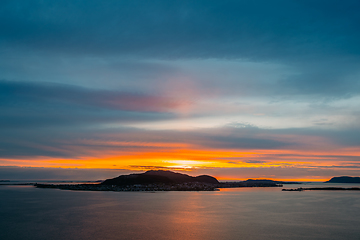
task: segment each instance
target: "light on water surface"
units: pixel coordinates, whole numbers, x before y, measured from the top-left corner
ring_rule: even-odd
[[[358,227],[360,223],[360,196],[358,192],[309,191],[301,192],[282,192],[280,188],[245,188],[225,189],[213,192],[100,192],[66,191],[54,189],[39,189],[28,186],[0,186],[1,197],[0,204],[0,239],[53,239],[57,240],[66,239],[197,239],[329,239],[360,239],[360,231]]]

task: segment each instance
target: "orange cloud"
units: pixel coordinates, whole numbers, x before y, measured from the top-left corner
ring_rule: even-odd
[[[88,168],[109,169],[145,170],[156,169],[170,169],[176,171],[194,171],[202,169],[252,168],[312,168],[316,169],[329,168],[344,168],[353,169],[355,163],[351,158],[360,157],[360,152],[358,148],[333,148],[326,151],[313,149],[307,150],[285,149],[252,149],[251,151],[244,149],[214,149],[197,147],[188,143],[168,142],[130,141],[110,141],[90,140],[85,139],[78,141],[78,145],[69,146],[65,152],[73,152],[84,153],[78,157],[67,157],[59,158],[39,157],[31,159],[0,159],[0,165],[5,166],[42,167]],[[232,175],[218,175],[219,179],[238,179],[239,177]],[[308,176],[301,179],[317,179],[322,181],[324,177],[318,176]],[[110,147],[108,151],[104,151],[100,146]],[[268,177],[273,178],[269,172]],[[286,180],[297,179],[294,177]]]

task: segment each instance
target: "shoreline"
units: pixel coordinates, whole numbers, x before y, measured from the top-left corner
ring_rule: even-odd
[[[166,184],[144,184],[126,185],[122,186],[116,185],[92,184],[41,184],[37,183],[33,184],[34,187],[39,188],[51,188],[64,190],[85,191],[115,191],[119,192],[148,191],[217,191],[221,188],[260,187],[281,187],[284,185],[278,184],[239,184],[241,183],[235,184],[211,184],[195,182],[190,182],[188,183]]]
[[[301,188],[289,189],[282,189],[282,191],[311,191],[318,190],[335,191],[360,191],[360,188],[358,187],[345,188],[343,187],[325,187],[307,188],[303,188],[299,187]]]

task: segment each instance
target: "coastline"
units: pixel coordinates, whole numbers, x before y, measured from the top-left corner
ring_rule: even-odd
[[[143,184],[125,185],[121,186],[117,185],[90,184],[41,184],[37,183],[33,184],[36,188],[52,188],[64,190],[85,191],[112,191],[121,192],[128,191],[126,192],[141,191],[217,191],[221,188],[240,188],[263,187],[283,187],[283,184],[267,183],[246,183],[242,182],[236,183],[235,182],[229,183],[224,183],[214,184],[195,182],[187,182],[189,183],[166,184]]]
[[[323,187],[307,188],[303,188],[299,187],[301,188],[289,189],[282,189],[282,191],[304,191],[313,190],[311,191],[318,190],[335,191],[360,191],[360,188],[358,187],[345,188],[343,187]]]

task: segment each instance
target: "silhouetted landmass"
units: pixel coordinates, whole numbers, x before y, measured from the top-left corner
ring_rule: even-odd
[[[304,188],[288,189],[282,189],[282,191],[297,191],[314,190],[323,190],[340,191],[360,191],[360,188],[358,187],[347,188],[337,187],[319,187],[321,188],[317,187],[319,188]]]
[[[152,170],[144,173],[137,174],[123,175],[112,179],[108,179],[101,183],[103,185],[114,185],[121,186],[139,184],[169,184],[190,183],[195,182],[213,184],[219,184],[218,180],[212,176],[204,175],[193,177],[185,174],[177,173],[171,171],[157,170]]]
[[[144,173],[125,175],[121,175],[115,178],[108,179],[99,184],[34,184],[35,187],[42,188],[53,188],[65,190],[99,191],[214,191],[220,188],[252,187],[282,187],[279,181],[265,180],[249,180],[241,182],[229,182],[221,183],[215,178],[208,175],[204,175],[193,177],[185,174],[177,173],[170,171],[159,170],[157,171],[152,170]]]
[[[92,184],[56,184],[58,185],[52,184],[34,184],[35,187],[40,188],[54,188],[64,190],[70,190],[93,191],[213,191],[217,190],[216,185],[212,184],[203,183],[195,182],[188,183],[181,183],[165,184],[161,183],[147,184],[120,185],[114,185]]]
[[[324,182],[327,183],[360,183],[360,177],[340,176],[342,177],[334,177],[329,180],[330,181]]]
[[[0,186],[13,185],[23,186],[28,185],[34,185],[34,183],[10,183],[12,182],[8,183],[6,182],[4,183],[0,183]]]
[[[219,187],[219,183],[217,179],[211,176],[205,175],[194,177],[184,174],[160,170],[156,171],[153,170],[138,174],[123,175],[110,179],[108,179],[99,184],[35,184],[34,186],[41,188],[55,188],[65,190],[101,191],[214,191]]]
[[[282,184],[303,184],[300,182],[293,182],[281,181],[277,181],[265,179],[255,179],[257,180],[251,179],[249,179],[244,182],[253,183],[267,183]]]
[[[220,184],[222,185],[218,188],[224,188],[243,187],[282,187],[284,183],[285,184],[303,184],[300,182],[291,182],[277,181],[265,179],[249,179],[245,181],[235,182],[225,182]]]

